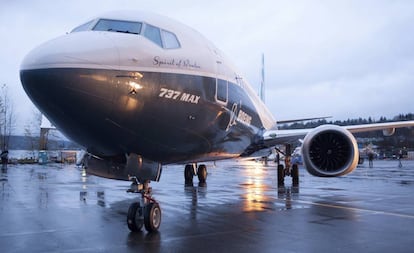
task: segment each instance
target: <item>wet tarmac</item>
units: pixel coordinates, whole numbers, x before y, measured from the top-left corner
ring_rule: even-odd
[[[126,217],[129,204],[135,199],[136,195],[126,193],[130,183],[83,175],[83,171],[73,165],[13,165],[1,173],[0,186],[0,252],[414,252],[414,161],[403,161],[403,168],[398,168],[398,161],[374,161],[374,168],[360,167],[352,174],[342,178],[319,178],[311,176],[301,167],[300,188],[292,187],[290,177],[286,179],[285,187],[277,188],[277,172],[273,162],[267,166],[253,162],[225,161],[210,166],[206,187],[199,187],[194,177],[195,187],[184,187],[183,166],[165,166],[160,182],[151,184],[155,197],[159,202],[163,212],[161,227],[159,233],[130,233],[126,225]]]

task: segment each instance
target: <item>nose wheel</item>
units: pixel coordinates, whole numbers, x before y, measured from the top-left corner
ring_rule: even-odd
[[[129,208],[127,216],[127,224],[130,231],[134,232],[141,231],[142,227],[145,226],[145,229],[149,232],[155,232],[159,229],[161,222],[161,209],[158,203],[151,196],[151,192],[152,190],[149,186],[149,181],[142,184],[137,182],[136,178],[131,178],[132,183],[131,187],[127,192],[137,193],[141,195],[140,201],[132,203]]]
[[[128,211],[127,220],[127,224],[130,231],[134,232],[141,231],[144,221],[143,208],[141,207],[139,202],[135,202],[131,204]]]
[[[145,229],[149,232],[153,232],[158,230],[160,226],[161,222],[161,210],[159,204],[155,202],[152,202],[147,205],[144,209],[144,219]]]

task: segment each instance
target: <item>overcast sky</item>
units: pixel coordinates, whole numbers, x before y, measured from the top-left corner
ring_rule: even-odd
[[[174,18],[196,29],[215,44],[230,58],[257,91],[260,81],[261,53],[265,55],[266,102],[276,119],[287,119],[318,116],[332,116],[336,119],[371,117],[377,119],[381,116],[391,117],[400,113],[414,112],[414,10],[414,1],[380,0],[366,1],[362,0],[308,1],[293,0],[245,1],[210,0],[206,1],[182,0],[167,1],[113,0],[95,0],[91,1],[77,0],[21,0],[9,1],[1,0],[0,5],[0,60],[0,84],[7,83],[13,96],[19,125],[23,125],[28,120],[32,107],[21,86],[19,76],[19,66],[24,56],[33,48],[43,42],[63,34],[92,17],[111,10],[130,9],[146,10]]]

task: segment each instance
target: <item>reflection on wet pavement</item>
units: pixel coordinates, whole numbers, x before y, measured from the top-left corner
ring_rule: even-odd
[[[414,188],[414,161],[404,161],[404,167],[400,169],[391,161],[376,162],[372,168],[362,166],[349,176],[338,178],[319,178],[310,176],[301,167],[299,187],[293,187],[288,177],[283,187],[277,187],[277,174],[275,164],[265,165],[254,162],[223,161],[213,166],[209,164],[207,185],[199,185],[195,177],[193,186],[184,186],[183,166],[165,166],[160,183],[152,183],[154,197],[160,203],[163,213],[160,231],[154,234],[128,232],[125,222],[128,206],[138,196],[126,193],[130,182],[110,180],[88,175],[82,169],[66,165],[27,165],[11,166],[0,174],[0,252],[38,251],[123,252],[149,251],[156,252],[248,252],[253,250],[272,253],[277,248],[284,252],[313,252],[340,251],[371,252],[392,250],[401,252],[410,245],[414,231],[414,203],[411,198]]]
[[[265,209],[271,209],[268,204],[271,203],[271,197],[264,193],[268,191],[268,187],[265,183],[264,180],[266,176],[266,172],[263,167],[258,163],[252,163],[249,165],[244,165],[244,170],[242,170],[243,176],[246,180],[244,183],[240,184],[243,190],[243,196],[242,194],[243,204],[243,211],[249,212],[250,211],[261,211]]]

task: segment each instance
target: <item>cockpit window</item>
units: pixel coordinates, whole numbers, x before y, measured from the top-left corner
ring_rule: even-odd
[[[92,30],[95,31],[104,31],[124,33],[137,34],[142,35],[148,39],[162,48],[167,49],[176,49],[182,47],[177,37],[174,33],[161,29],[158,27],[145,23],[132,21],[128,21],[108,19],[94,19],[73,29],[71,32],[76,32]]]
[[[70,32],[77,32],[90,30],[92,23],[96,20],[92,20],[75,28]]]
[[[179,48],[180,46],[180,44],[175,34],[164,30],[162,30],[163,43],[164,47],[164,48],[168,49],[172,49]]]
[[[147,38],[155,43],[161,47],[163,47],[161,38],[160,29],[154,26],[147,24],[146,23],[144,33],[143,35]]]
[[[142,25],[142,23],[138,22],[128,21],[114,20],[104,19],[100,19],[97,23],[93,29],[93,30],[98,31],[104,31],[119,32],[123,33],[140,34]]]

